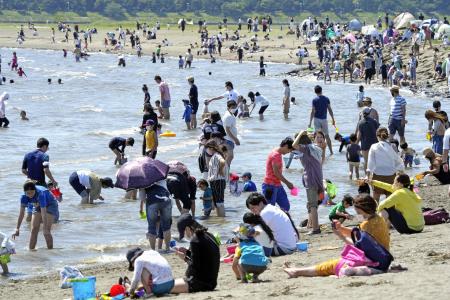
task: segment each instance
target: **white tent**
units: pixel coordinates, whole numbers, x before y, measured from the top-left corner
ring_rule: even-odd
[[[375,25],[366,25],[361,28],[361,33],[365,35],[369,35],[375,30],[377,29],[373,26]]]
[[[395,18],[393,22],[394,24],[394,28],[397,29],[403,29],[409,27],[411,21],[415,20],[415,18],[412,14],[408,12],[403,12],[405,13],[402,13]]]
[[[445,35],[450,36],[450,25],[446,24],[442,24],[439,28],[437,32],[437,35],[439,39],[443,37]]]

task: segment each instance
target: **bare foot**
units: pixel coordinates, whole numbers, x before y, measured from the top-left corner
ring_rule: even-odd
[[[292,264],[290,261],[285,261],[283,265],[284,268],[291,268]]]

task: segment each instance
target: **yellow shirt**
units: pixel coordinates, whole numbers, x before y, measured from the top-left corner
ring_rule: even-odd
[[[384,219],[380,215],[375,215],[375,216],[363,222],[359,225],[360,229],[368,233],[381,245],[387,250],[389,251],[390,245],[390,236],[389,229]]]
[[[398,189],[394,191],[392,185],[382,182],[374,180],[373,185],[380,188],[392,193],[389,197],[379,203],[377,210],[379,212],[384,209],[393,207],[402,214],[409,228],[416,231],[422,231],[424,227],[425,223],[422,212],[421,208],[422,200],[418,195],[409,189],[405,188]]]
[[[150,151],[154,150],[156,144],[155,131],[153,130],[147,130],[145,134],[146,147],[146,151]]]

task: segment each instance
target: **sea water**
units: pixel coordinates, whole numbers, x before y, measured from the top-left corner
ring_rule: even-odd
[[[148,247],[145,237],[147,222],[139,218],[139,202],[122,199],[125,191],[118,189],[106,189],[102,191],[105,201],[92,206],[81,206],[79,197],[68,183],[70,173],[82,169],[89,169],[101,176],[115,177],[118,168],[113,165],[114,156],[108,147],[109,140],[116,136],[136,138],[136,146],[125,148],[130,160],[141,156],[142,136],[137,128],[141,125],[143,97],[142,84],[148,85],[153,102],[159,98],[159,90],[153,78],[158,73],[169,85],[172,98],[171,121],[162,121],[163,129],[176,132],[177,138],[160,138],[157,158],[163,161],[176,159],[186,164],[194,176],[200,178],[197,162],[200,130],[186,131],[182,117],[184,108],[181,100],[188,98],[189,87],[186,78],[193,75],[198,86],[200,103],[198,118],[202,113],[204,99],[224,94],[224,81],[232,81],[237,91],[245,96],[250,91],[258,91],[271,102],[263,121],[258,121],[257,107],[251,118],[238,121],[238,130],[241,146],[237,146],[231,171],[239,174],[250,171],[259,189],[265,172],[266,155],[286,137],[307,128],[315,84],[321,84],[330,99],[340,133],[346,136],[355,130],[358,114],[355,95],[359,85],[336,83],[324,85],[314,79],[287,77],[282,74],[296,67],[288,64],[268,64],[266,77],[260,77],[257,63],[238,63],[219,60],[215,65],[206,60],[195,60],[192,69],[178,70],[177,59],[167,59],[165,64],[152,64],[149,57],[126,56],[127,67],[117,67],[117,55],[95,53],[78,64],[70,54],[63,59],[62,52],[24,49],[0,49],[3,60],[2,75],[15,80],[14,84],[0,85],[0,93],[6,91],[10,93],[6,114],[11,122],[9,129],[0,129],[0,231],[12,233],[16,227],[22,185],[26,178],[21,172],[23,155],[35,149],[38,137],[46,137],[50,142],[49,151],[51,170],[61,189],[64,199],[60,206],[61,222],[53,226],[54,250],[48,251],[41,232],[38,239],[38,251],[27,251],[30,227],[24,220],[17,243],[17,255],[12,256],[10,268],[18,277],[53,272],[60,267],[70,264],[83,265],[123,260],[126,249],[137,245]],[[425,138],[427,123],[424,117],[424,110],[432,106],[430,100],[402,92],[408,101],[406,135],[409,145],[419,151],[430,144]],[[337,202],[346,193],[356,194],[357,188],[349,179],[345,153],[338,153],[339,144],[333,140],[335,155],[327,157],[324,167],[324,177],[333,181],[338,187]],[[225,202],[227,217],[223,219],[212,217],[204,222],[212,232],[217,232],[225,239],[231,236],[232,229],[239,224],[245,211],[245,193],[238,197],[231,196],[227,192]],[[296,224],[307,217],[305,191],[301,182],[302,168],[298,160],[294,160],[289,170],[284,170],[284,175],[300,189],[299,196],[291,198],[291,214]],[[373,107],[379,111],[381,125],[387,125],[390,96],[387,89],[366,86],[366,95],[373,99]],[[296,98],[297,105],[291,105],[290,120],[283,120],[282,107],[283,88],[282,81],[286,77],[291,84],[291,95]],[[9,70],[6,64],[14,51],[18,52],[19,62],[29,78],[20,78]],[[226,111],[225,99],[211,103],[210,110]],[[321,222],[327,222],[328,207],[319,207]],[[19,110],[26,110],[30,121],[20,121]],[[426,163],[422,158],[422,164],[409,172],[413,174],[426,168]],[[202,202],[197,200],[197,215],[201,215]],[[180,215],[173,204],[173,216]],[[333,137],[335,130],[330,124],[329,129]],[[62,79],[63,85],[56,84],[58,77]],[[174,236],[179,235],[173,225]],[[52,85],[47,83],[48,78],[52,78]]]

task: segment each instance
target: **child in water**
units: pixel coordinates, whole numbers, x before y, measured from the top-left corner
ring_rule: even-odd
[[[246,99],[242,99],[241,102],[242,103],[241,108],[241,112],[238,117],[241,118],[248,118],[250,117],[249,112],[249,105],[247,103]]]
[[[255,183],[251,180],[252,176],[253,175],[249,172],[246,172],[241,176],[243,183],[244,181],[243,192],[256,192],[257,190]]]
[[[152,63],[156,63],[156,55],[154,51],[152,54]]]
[[[161,53],[161,57],[160,61],[161,63],[165,63],[164,54]]]
[[[260,68],[260,72],[259,75],[261,76],[265,76],[266,74],[265,70],[266,64],[264,62],[264,56],[262,56],[261,55],[259,64]]]
[[[209,217],[213,207],[212,201],[213,199],[212,195],[212,191],[208,183],[209,182],[204,179],[200,179],[197,184],[198,188],[203,191],[203,195],[199,198],[203,201],[203,212],[205,217]]]
[[[186,124],[188,130],[191,130],[191,121],[192,107],[189,102],[189,100],[185,100],[187,99],[183,100],[182,99],[185,109],[182,119],[183,118]]]
[[[411,169],[412,165],[416,151],[408,146],[408,145],[406,142],[400,145],[401,150],[402,149],[401,153],[401,157],[403,160],[405,168],[410,167]]]
[[[163,109],[162,109],[160,100],[156,100],[155,103],[156,108],[157,108],[159,114],[158,117],[160,119],[164,118],[163,117]]]
[[[179,54],[179,59],[178,63],[179,69],[183,69],[184,65],[184,61],[182,56],[180,55]]]
[[[148,120],[147,120],[145,124],[146,128],[145,138],[146,148],[146,155],[154,159],[156,158],[157,151],[158,145],[158,135],[155,129],[154,121],[150,119]]]
[[[27,76],[23,69],[21,68],[23,67],[19,67],[17,73],[19,76],[20,77],[22,77],[24,75],[26,78]]]
[[[356,95],[356,99],[358,107],[362,107],[363,105],[363,99],[365,98],[364,87],[365,86],[361,85],[360,84],[359,89]]]
[[[361,148],[357,142],[357,137],[354,133],[350,135],[350,144],[347,148],[347,151],[346,156],[349,166],[349,179],[352,180],[353,174],[354,171],[357,179],[359,179],[359,169],[361,152]]]
[[[26,111],[22,110],[20,113],[21,120],[25,121],[29,121],[29,119],[26,114]]]
[[[340,145],[339,152],[342,152],[342,149],[346,146],[350,144],[350,136],[342,136],[341,134],[337,133],[336,133],[334,138],[335,140],[340,142],[341,143]]]

